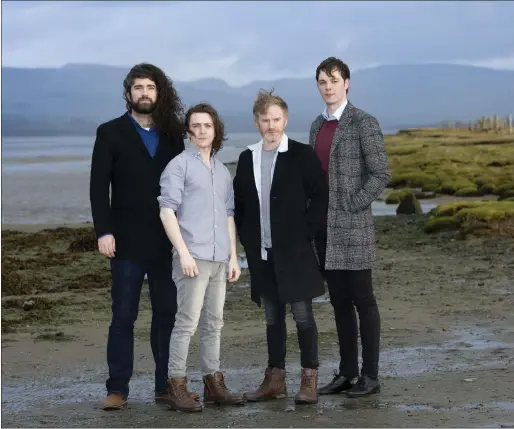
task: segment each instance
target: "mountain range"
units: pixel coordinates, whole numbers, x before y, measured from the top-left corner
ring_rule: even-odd
[[[356,71],[352,75],[348,98],[356,106],[376,116],[384,130],[433,125],[442,121],[469,120],[496,114],[503,116],[514,112],[514,71],[448,64],[386,65]],[[2,67],[2,135],[92,135],[99,124],[123,113],[125,108],[122,92],[122,82],[129,68],[99,65],[69,64],[59,68],[22,68]],[[256,81],[237,88],[220,79],[205,79],[192,82],[174,82],[186,108],[197,102],[208,101],[216,107],[225,121],[227,132],[251,132],[255,130],[252,115],[253,100],[260,88],[275,89],[275,93],[283,97],[289,105],[289,131],[307,132],[312,121],[324,108],[314,77],[307,79],[282,79],[274,81]]]

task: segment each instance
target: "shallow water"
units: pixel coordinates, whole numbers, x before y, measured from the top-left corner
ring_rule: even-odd
[[[484,329],[471,328],[452,331],[452,338],[441,345],[384,349],[381,353],[381,374],[387,384],[387,377],[410,377],[428,373],[436,374],[450,372],[456,370],[468,370],[489,367],[501,367],[514,349],[514,344],[494,340],[494,334]],[[26,381],[13,379],[7,381],[2,379],[2,414],[8,414],[22,412],[34,407],[42,407],[49,409],[66,405],[83,403],[96,404],[105,393],[105,368],[89,368],[86,376],[72,378],[64,376],[58,379]],[[392,408],[404,411],[441,411],[442,409],[416,402],[402,403],[371,398],[365,401],[347,399],[342,403],[341,395],[320,397],[319,404],[309,407],[320,412],[325,409],[357,408],[361,409],[374,408]],[[225,408],[230,417],[237,418],[237,415],[269,411],[282,411],[286,412],[295,410],[294,397],[291,393],[299,389],[299,374],[301,369],[298,364],[291,363],[288,367],[286,382],[290,393],[288,398],[264,403],[248,404],[242,408]],[[236,391],[247,391],[258,385],[262,378],[262,368],[248,367],[222,368],[226,376],[227,385]],[[146,404],[154,402],[149,388],[153,383],[153,375],[134,377],[131,381],[131,404]],[[201,372],[194,371],[188,374],[191,391],[203,392]],[[330,379],[330,373],[339,363],[335,361],[322,361],[320,367],[320,379]],[[480,404],[481,408],[496,408],[504,410],[514,410],[514,401],[498,401],[490,404]],[[505,355],[490,353],[498,350],[503,351]],[[469,404],[460,408],[473,407],[477,405]],[[453,356],[455,350],[459,352],[458,357]],[[476,380],[469,379],[470,384]]]

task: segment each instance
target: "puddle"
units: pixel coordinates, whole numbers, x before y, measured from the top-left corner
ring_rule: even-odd
[[[474,369],[485,367],[498,366],[503,364],[502,355],[507,357],[514,348],[513,344],[501,342],[487,337],[494,335],[484,329],[474,328],[472,329],[458,329],[453,331],[454,338],[440,345],[389,349],[381,351],[381,371],[384,375],[399,376],[411,376],[418,375],[428,372],[444,372],[456,370]],[[458,360],[453,358],[454,353],[459,353]]]
[[[497,402],[493,404],[499,408],[509,411],[514,411],[514,402]]]
[[[505,365],[505,358],[512,354],[513,344],[497,341],[492,333],[484,329],[476,328],[454,330],[452,339],[440,345],[389,349],[381,351],[381,372],[383,376],[409,377],[425,373],[433,373]],[[80,377],[65,377],[32,381],[19,384],[19,380],[2,380],[2,414],[22,412],[34,407],[46,410],[65,405],[74,405],[81,403],[88,407],[99,408],[101,401],[105,395],[105,368],[90,368]],[[458,408],[439,408],[433,405],[423,404],[404,404],[390,403],[370,398],[359,400],[352,400],[336,395],[322,397],[317,405],[301,409],[308,413],[321,413],[325,410],[379,409],[386,408],[404,412],[429,412],[453,411]],[[262,412],[288,412],[295,411],[294,396],[299,389],[300,377],[299,363],[288,364],[287,381],[289,395],[286,399],[254,404],[241,408],[227,408],[223,413],[228,418]],[[226,383],[231,390],[241,392],[253,390],[261,383],[263,375],[263,367],[222,368],[226,375]],[[132,378],[130,385],[130,404],[135,407],[140,405],[153,403],[153,375],[143,375]],[[462,409],[483,409],[500,409],[504,411],[514,411],[514,402],[497,402],[489,404],[469,404]],[[188,373],[190,389],[202,394],[203,388],[201,373],[197,371]],[[322,361],[320,368],[320,379],[330,378],[330,373],[339,362]]]
[[[240,289],[245,289],[250,288],[250,284],[248,283],[243,283],[241,284],[236,284],[232,287]]]
[[[443,411],[441,410],[447,411],[447,409],[441,408],[437,408],[429,405],[423,404],[399,404],[394,406],[394,408],[398,409],[398,410],[407,412],[424,411]]]
[[[319,297],[312,300],[313,303],[330,303],[330,298],[328,297]]]

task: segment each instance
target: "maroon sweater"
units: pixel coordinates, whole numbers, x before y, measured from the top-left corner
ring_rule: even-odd
[[[330,156],[330,151],[333,137],[336,129],[338,125],[339,121],[335,120],[325,121],[319,131],[316,138],[315,148],[315,152],[320,160],[323,169],[325,173],[326,182],[328,183],[329,162]],[[327,224],[327,220],[325,216],[324,221],[325,225]]]
[[[335,120],[330,121],[325,121],[319,131],[317,135],[315,146],[315,151],[317,155],[320,160],[322,167],[325,172],[325,176],[328,185],[328,176],[329,166],[330,150],[334,134],[339,122]]]

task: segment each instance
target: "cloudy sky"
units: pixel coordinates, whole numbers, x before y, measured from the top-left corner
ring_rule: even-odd
[[[317,64],[328,56],[335,55],[345,60],[353,70],[381,64],[434,62],[448,62],[514,69],[514,2],[399,2],[275,2],[267,1],[245,2],[194,2],[190,1],[174,2],[24,2],[2,1],[2,66],[33,67],[59,67],[67,63],[90,63],[127,66],[143,61],[154,62],[175,79],[187,81],[208,77],[219,77],[236,86],[253,80],[312,76]]]

